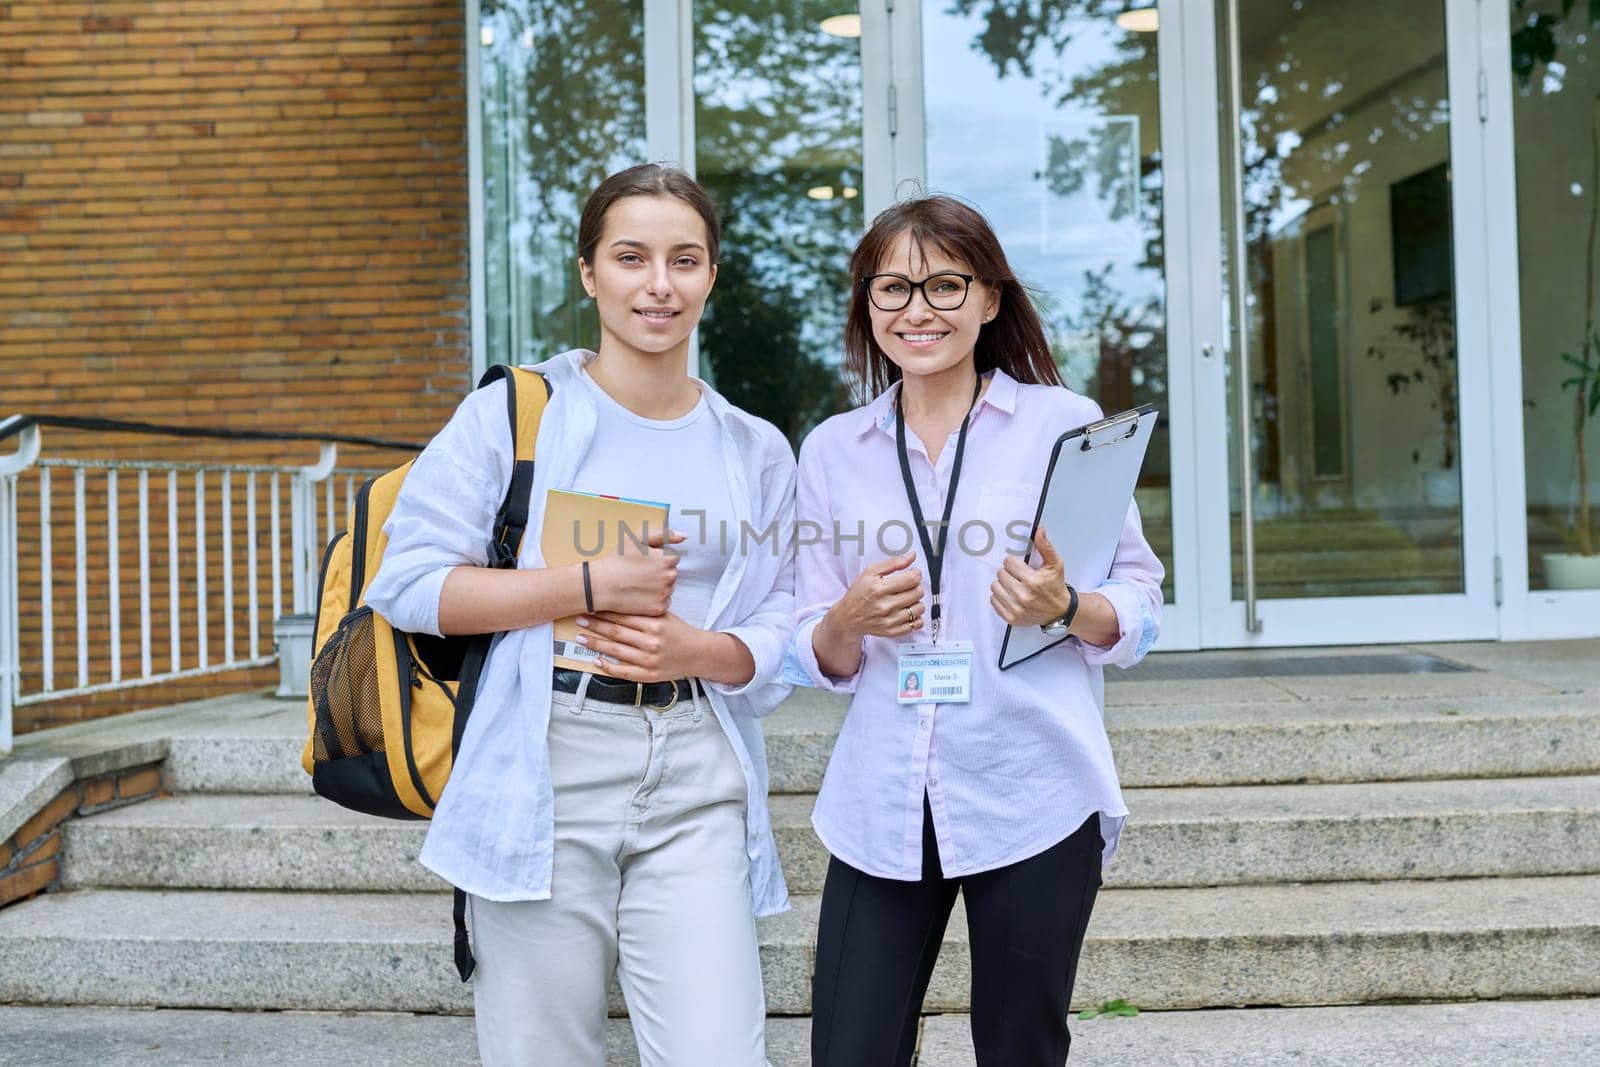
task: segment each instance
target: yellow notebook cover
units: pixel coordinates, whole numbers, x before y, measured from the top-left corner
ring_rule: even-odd
[[[623,551],[635,551],[653,535],[666,528],[669,510],[668,504],[554,489],[547,494],[540,544],[546,566],[561,566],[599,559]],[[574,641],[578,633],[575,615],[554,621],[554,666],[599,674],[605,673],[590,650]]]

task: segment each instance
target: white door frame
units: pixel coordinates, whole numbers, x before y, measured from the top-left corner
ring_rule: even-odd
[[[1227,371],[1222,359],[1203,361],[1195,396],[1196,464],[1201,560],[1202,644],[1207,647],[1280,646],[1494,638],[1498,632],[1495,573],[1496,562],[1495,441],[1493,430],[1491,355],[1496,349],[1491,319],[1490,249],[1482,220],[1490,213],[1483,127],[1477,120],[1480,75],[1477,0],[1445,0],[1448,83],[1451,105],[1450,148],[1453,180],[1464,593],[1453,595],[1334,597],[1265,600],[1258,603],[1259,632],[1246,629],[1244,603],[1232,596]],[[1227,261],[1222,238],[1228,190],[1220,181],[1223,148],[1216,122],[1192,123],[1193,267],[1196,343],[1228,351],[1229,324],[1220,265]],[[1225,0],[1190,0],[1187,13],[1194,23],[1186,37],[1189,93],[1194,100],[1213,101],[1226,85],[1212,28]],[[1205,178],[1208,171],[1219,176],[1214,186]]]
[[[1203,39],[1213,52],[1211,26],[1183,0],[1160,0],[1158,7],[1158,82],[1164,181],[1163,200],[1168,344],[1167,388],[1170,455],[1170,500],[1172,539],[1173,602],[1164,605],[1158,650],[1201,648],[1204,550],[1200,519],[1199,465],[1200,411],[1195,399],[1223,361],[1221,346],[1204,339],[1193,264],[1218,262],[1195,223],[1197,209],[1215,202],[1221,185],[1207,145],[1215,142],[1215,94],[1196,95],[1195,80],[1205,80],[1206,71],[1196,69],[1195,43]]]
[[[487,297],[485,277],[485,224],[481,57],[479,0],[465,0],[466,74],[466,121],[468,140],[469,261],[468,265],[469,291],[470,388],[478,382],[487,369]]]
[[[866,224],[896,200],[901,182],[908,177],[920,179],[923,173],[923,114],[920,36],[920,7],[916,0],[864,0],[859,7],[862,18],[863,165],[864,169],[863,210]]]

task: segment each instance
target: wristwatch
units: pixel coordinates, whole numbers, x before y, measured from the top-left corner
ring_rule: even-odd
[[[1066,637],[1079,605],[1079,595],[1069,583],[1066,587],[1069,595],[1069,605],[1066,613],[1059,618],[1040,625],[1042,632],[1052,638]]]

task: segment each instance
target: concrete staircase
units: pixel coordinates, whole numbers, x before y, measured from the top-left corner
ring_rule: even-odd
[[[1079,1051],[1112,1034],[1165,1041],[1191,1009],[1600,996],[1600,689],[1477,670],[1457,675],[1118,683],[1111,686],[1107,719],[1132,815],[1094,916],[1079,973],[1078,1007],[1124,996],[1166,1023],[1075,1023]],[[68,823],[60,890],[0,911],[0,1001],[11,1004],[423,1013],[468,1012],[471,992],[453,977],[447,888],[413,861],[425,828],[358,816],[313,797],[297,762],[304,724],[300,707],[257,698],[171,730],[165,770],[172,796]],[[809,830],[809,807],[844,709],[839,700],[805,690],[767,721],[776,828],[795,908],[761,926],[774,1064],[804,1063],[815,921],[826,855]],[[922,1065],[971,1063],[960,1014],[968,1008],[966,931],[958,905],[928,994],[926,1023]],[[1353,1040],[1384,1010],[1432,1033],[1448,1007],[1272,1012],[1312,1036],[1337,1017]],[[1581,1023],[1558,1052],[1600,1051],[1600,1011],[1581,1001]],[[631,1062],[631,1043],[620,1019],[613,1035],[618,1062]],[[470,1022],[459,1019],[441,1040],[470,1046]],[[1477,1056],[1482,1038],[1461,1027],[1462,1055]]]

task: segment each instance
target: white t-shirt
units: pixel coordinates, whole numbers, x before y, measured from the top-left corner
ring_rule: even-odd
[[[670,607],[671,612],[696,627],[705,626],[713,593],[738,543],[740,532],[726,478],[721,434],[703,395],[691,411],[673,420],[650,420],[626,409],[602,390],[584,370],[580,378],[595,400],[599,415],[593,440],[578,469],[573,490],[667,503],[671,529],[688,537],[675,548],[683,554]]]

